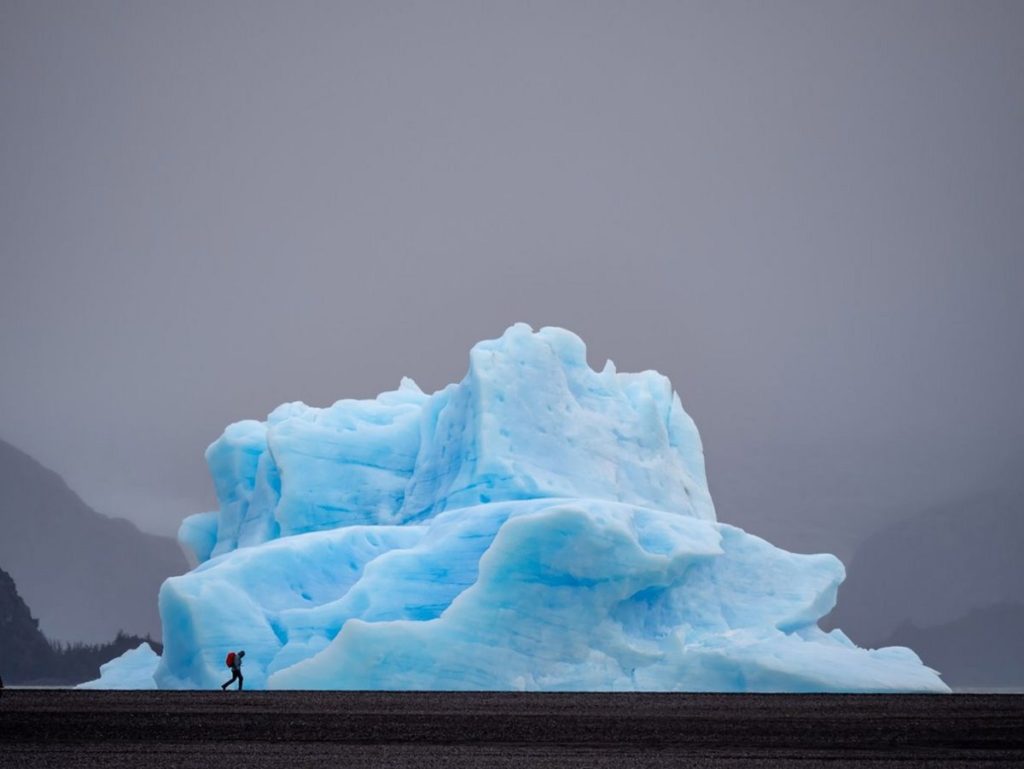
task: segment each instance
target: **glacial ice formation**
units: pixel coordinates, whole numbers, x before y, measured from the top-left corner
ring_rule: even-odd
[[[823,632],[816,622],[833,607],[844,566],[832,555],[794,555],[717,520],[708,488],[700,436],[666,378],[655,372],[619,374],[610,362],[599,373],[588,367],[584,342],[567,330],[517,325],[472,349],[466,378],[429,396],[409,380],[372,400],[342,400],[324,409],[289,402],[265,420],[231,424],[206,453],[221,508],[184,520],[179,537],[200,565],[187,574],[167,580],[159,596],[166,648],[153,677],[161,688],[212,688],[226,678],[225,651],[244,647],[246,688],[577,690],[849,691],[949,691],[909,648],[858,649],[839,631]]]
[[[118,657],[100,666],[100,678],[80,684],[75,688],[84,689],[153,689],[157,688],[154,678],[154,674],[160,658],[148,643],[143,642],[137,648],[128,650]]]

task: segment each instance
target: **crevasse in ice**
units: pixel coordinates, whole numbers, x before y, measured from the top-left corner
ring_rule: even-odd
[[[206,451],[220,510],[186,518],[178,536],[199,564],[192,572],[167,580],[159,597],[166,649],[152,676],[161,688],[211,688],[229,677],[223,661],[227,650],[245,648],[246,688],[780,691],[948,691],[938,676],[906,648],[859,649],[839,631],[824,633],[816,622],[833,607],[845,569],[833,555],[794,555],[717,520],[707,484],[700,435],[666,378],[655,372],[619,374],[610,362],[599,373],[588,367],[584,342],[566,330],[516,324],[500,338],[475,345],[465,379],[428,396],[410,380],[372,400],[342,400],[325,409],[285,403],[265,420],[232,424]]]

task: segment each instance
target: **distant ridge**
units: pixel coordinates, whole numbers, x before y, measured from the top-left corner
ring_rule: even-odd
[[[959,686],[982,687],[1024,687],[1024,661],[1021,651],[1024,646],[1024,605],[1003,603],[973,611],[957,620],[934,627],[919,628],[907,623],[886,640],[886,645],[908,646],[914,649],[926,664],[942,673],[947,683]]]
[[[58,475],[7,442],[0,440],[0,566],[14,578],[19,592],[39,620],[40,629],[51,640],[94,643],[110,641],[119,631],[161,638],[160,621],[157,608],[157,595],[164,578],[187,571],[188,565],[176,542],[171,538],[144,533],[128,521],[102,516],[83,502]]]
[[[0,568],[0,674],[6,684],[51,685],[73,685],[99,677],[101,665],[146,641],[158,654],[163,648],[158,642],[120,633],[114,638],[102,644],[51,644],[39,629],[38,622],[20,595],[14,581],[6,571]]]
[[[8,573],[0,568],[0,673],[8,684],[36,678],[53,664],[54,651],[38,627],[38,621],[34,619],[29,608],[19,594],[16,585]]]
[[[841,627],[856,642],[874,646],[883,645],[897,629],[909,624],[922,629],[950,623],[978,609],[1002,603],[1020,603],[1024,595],[1024,560],[1020,556],[1020,544],[1024,541],[1023,490],[1011,489],[998,493],[994,491],[906,518],[878,531],[864,542],[848,565],[846,582],[840,587],[838,605],[822,624]],[[982,636],[988,631],[977,628]]]
[[[1024,666],[1020,652],[1024,639],[1024,561],[1019,554],[1024,535],[1023,490],[992,491],[899,521],[868,537],[848,566],[848,579],[840,588],[837,608],[820,623],[826,628],[839,627],[858,643],[873,647],[896,645],[913,648],[927,665],[940,671],[946,681],[959,686],[1003,686],[1024,684]]]

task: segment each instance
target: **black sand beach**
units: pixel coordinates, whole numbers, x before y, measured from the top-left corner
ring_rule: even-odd
[[[878,696],[842,695],[738,695],[290,692],[100,692],[8,689],[0,699],[0,766],[7,767],[287,767],[375,767],[379,766],[450,767],[636,767],[871,766],[1005,766],[1024,763],[1024,695]]]

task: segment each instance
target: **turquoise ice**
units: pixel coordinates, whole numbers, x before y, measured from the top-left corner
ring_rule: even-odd
[[[324,409],[286,403],[261,420],[232,424],[206,452],[220,508],[184,520],[179,537],[199,565],[164,584],[159,599],[166,648],[152,676],[161,688],[212,688],[226,679],[225,651],[244,647],[247,688],[384,689],[819,691],[949,691],[909,648],[859,649],[839,631],[823,632],[816,622],[833,607],[845,569],[833,555],[794,555],[715,519],[699,433],[667,379],[656,372],[618,373],[610,362],[599,372],[588,367],[584,342],[567,330],[516,325],[473,348],[464,380],[427,395],[410,380],[372,400],[342,400]]]
[[[157,689],[153,675],[160,658],[148,643],[144,642],[134,649],[130,649],[114,660],[100,666],[100,678],[80,684],[75,688],[86,689]]]

